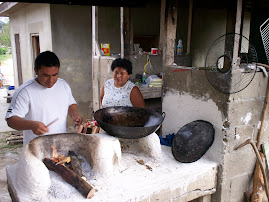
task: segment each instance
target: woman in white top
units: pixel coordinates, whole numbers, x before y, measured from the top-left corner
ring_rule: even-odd
[[[114,60],[111,66],[111,69],[113,73],[113,79],[110,79],[105,82],[101,89],[100,99],[101,101],[102,107],[127,106],[145,108],[145,105],[143,97],[138,87],[130,81],[129,82],[130,74],[132,74],[132,64],[129,60],[120,58],[119,58],[115,60]]]

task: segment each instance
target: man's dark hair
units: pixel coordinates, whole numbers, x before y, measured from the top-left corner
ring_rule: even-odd
[[[127,60],[129,59],[121,58],[117,58],[117,59],[113,61],[111,66],[111,70],[114,71],[114,69],[118,67],[123,68],[127,71],[128,75],[131,74],[132,74],[132,65],[131,61]]]
[[[42,65],[47,67],[51,67],[55,66],[60,68],[60,63],[59,59],[56,55],[56,54],[50,51],[44,51],[46,52],[42,52],[36,57],[35,62],[35,68],[38,70],[40,70]]]

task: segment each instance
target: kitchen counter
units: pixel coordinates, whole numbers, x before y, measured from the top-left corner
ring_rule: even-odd
[[[142,94],[144,99],[156,98],[160,98],[162,95],[162,88],[152,87],[146,87],[140,86],[139,88]]]

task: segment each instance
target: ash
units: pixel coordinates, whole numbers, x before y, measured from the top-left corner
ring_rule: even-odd
[[[62,177],[53,171],[49,171],[51,181],[51,185],[48,191],[48,198],[53,199],[69,199],[74,197],[79,199],[84,199],[84,197],[78,192],[76,188],[75,188],[64,180]],[[91,166],[83,156],[78,155],[78,157],[81,161],[81,166],[88,182],[92,177],[93,175]]]

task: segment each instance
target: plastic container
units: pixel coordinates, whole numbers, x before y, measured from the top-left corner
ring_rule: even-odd
[[[101,43],[101,49],[102,55],[109,56],[110,54],[110,44],[108,43]]]
[[[177,45],[177,55],[183,55],[183,48],[182,41],[180,38]]]
[[[151,48],[151,54],[154,55],[158,55],[158,48]]]
[[[8,90],[14,90],[15,88],[15,86],[8,86]]]

